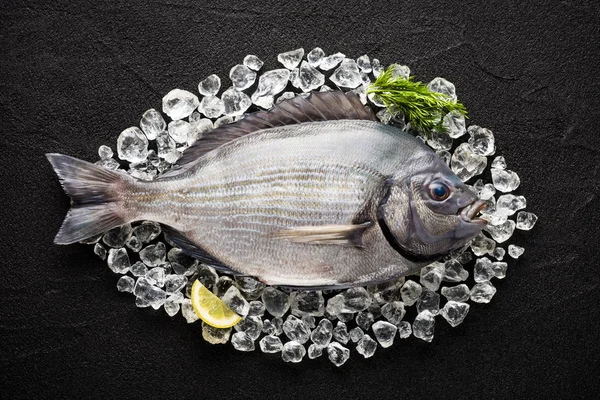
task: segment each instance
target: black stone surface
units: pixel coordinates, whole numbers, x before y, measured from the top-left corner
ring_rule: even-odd
[[[0,10],[0,148],[2,195],[0,247],[0,392],[3,399],[116,398],[593,398],[600,392],[600,282],[598,226],[599,163],[600,9],[596,1],[330,1],[325,2],[257,1],[34,1],[3,1]],[[453,329],[439,319],[433,344],[410,338],[365,360],[356,354],[340,369],[323,359],[292,365],[258,351],[245,355],[229,346],[212,346],[201,340],[199,324],[188,325],[179,317],[172,320],[162,312],[136,308],[132,296],[115,291],[117,278],[85,245],[55,246],[52,242],[69,205],[43,153],[58,152],[94,161],[99,144],[114,145],[121,130],[137,124],[144,110],[160,107],[162,95],[176,87],[194,91],[199,81],[212,72],[223,76],[247,54],[256,54],[268,62],[266,68],[276,67],[275,54],[302,46],[308,51],[318,45],[328,52],[340,51],[353,57],[366,53],[387,63],[407,63],[417,77],[425,81],[440,75],[455,83],[474,123],[494,130],[498,151],[521,176],[521,191],[540,220],[533,231],[515,238],[527,251],[498,285],[499,292],[489,305],[474,305],[462,326]]]

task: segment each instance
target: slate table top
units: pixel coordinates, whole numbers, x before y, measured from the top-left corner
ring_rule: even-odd
[[[600,280],[598,227],[600,86],[600,6],[594,1],[346,1],[310,2],[284,1],[62,1],[3,1],[0,10],[0,171],[3,201],[0,240],[0,391],[4,399],[81,398],[523,398],[591,398],[600,391]],[[470,112],[471,122],[491,129],[495,134],[498,151],[521,177],[520,191],[527,197],[529,208],[540,217],[535,229],[522,237],[526,252],[498,285],[498,293],[489,305],[473,307],[465,322],[454,330],[439,322],[433,343],[410,339],[378,352],[368,361],[355,354],[343,368],[335,368],[326,358],[292,365],[260,353],[243,354],[228,346],[212,346],[201,340],[199,324],[190,325],[151,310],[136,308],[131,296],[115,291],[117,277],[84,245],[56,246],[52,242],[69,205],[43,153],[58,152],[94,161],[100,144],[114,145],[120,131],[137,124],[144,110],[160,107],[162,96],[175,87],[194,90],[200,80],[214,72],[224,77],[247,54],[256,54],[274,69],[276,54],[299,47],[309,50],[316,46],[355,57],[367,53],[387,64],[400,61],[424,82],[441,75],[456,84],[458,95]]]

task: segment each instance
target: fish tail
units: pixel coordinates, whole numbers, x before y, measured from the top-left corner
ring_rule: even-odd
[[[46,155],[58,177],[66,194],[70,196],[72,207],[65,218],[61,227],[54,240],[55,244],[71,244],[101,233],[128,222],[123,216],[125,214],[121,195],[130,184],[134,182],[134,178],[119,172],[113,171],[97,165],[68,156],[54,153]]]

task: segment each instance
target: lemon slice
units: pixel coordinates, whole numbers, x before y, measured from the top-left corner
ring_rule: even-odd
[[[204,286],[200,281],[196,280],[192,286],[191,295],[191,301],[194,310],[200,319],[210,326],[217,328],[228,328],[233,326],[241,320],[241,317],[229,308],[223,301]]]

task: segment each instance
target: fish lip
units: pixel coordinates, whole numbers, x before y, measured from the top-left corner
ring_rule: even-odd
[[[487,207],[487,203],[482,200],[476,200],[461,209],[460,216],[463,221],[470,223],[481,225],[487,225],[487,221],[481,218],[476,218],[476,215],[481,211]]]

